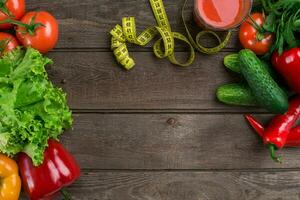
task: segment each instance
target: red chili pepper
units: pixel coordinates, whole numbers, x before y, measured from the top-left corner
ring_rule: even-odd
[[[69,152],[58,142],[54,140],[49,140],[47,148],[44,154],[44,160],[43,164],[37,167],[34,166],[30,157],[23,153],[19,154],[18,161],[21,176],[24,188],[31,200],[52,199],[62,188],[72,184],[75,180],[79,178],[80,174],[80,169],[76,162]]]
[[[264,131],[265,129],[263,125],[256,119],[253,116],[249,115],[245,115],[245,117],[251,126],[259,136],[263,137],[264,135]]]
[[[290,133],[288,135],[286,142],[285,147],[300,147],[300,125],[296,127],[291,129]],[[249,115],[245,115],[245,116],[247,120],[251,126],[256,132],[257,133],[258,133],[262,138],[264,134],[264,126],[256,119],[253,116]]]
[[[248,121],[253,124],[254,124],[254,129],[262,136],[264,143],[268,146],[272,159],[278,162],[281,162],[281,158],[275,156],[275,150],[283,148],[285,145],[289,134],[292,127],[300,116],[300,96],[297,96],[297,97],[290,100],[289,107],[288,111],[284,114],[275,116],[267,127],[263,132],[258,129],[260,129],[258,124],[253,122],[252,120]]]
[[[300,80],[299,76],[300,72],[300,48],[294,48],[286,51],[285,50],[281,56],[277,52],[273,53],[272,58],[272,64],[276,69],[284,78],[288,84],[295,92],[300,93]]]

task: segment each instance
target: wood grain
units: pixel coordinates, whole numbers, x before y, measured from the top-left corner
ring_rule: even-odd
[[[300,171],[278,172],[255,172],[251,171],[243,172],[186,172],[119,172],[91,171],[89,172],[84,172],[79,182],[75,183],[69,190],[74,200],[119,200],[120,198],[123,200],[232,200],[236,199],[243,200],[299,200],[300,178]]]
[[[57,48],[110,48],[110,39],[109,32],[116,24],[120,24],[122,17],[131,16],[135,16],[139,33],[147,27],[155,25],[156,23],[152,13],[150,5],[147,0],[87,0],[83,1],[73,0],[54,0],[50,1],[30,0],[28,4],[28,10],[46,10],[54,14],[54,15],[58,20],[60,28],[60,39]],[[172,27],[174,31],[180,31],[181,33],[185,33],[181,19],[181,8],[184,0],[177,1],[171,0],[164,0],[164,4]],[[233,38],[227,48],[234,48],[238,47],[237,37],[233,37]],[[190,0],[187,9],[187,15],[191,15],[193,0]],[[208,40],[207,45],[209,46],[213,44],[212,40]],[[177,44],[177,46],[179,51],[183,47]],[[137,50],[141,50],[141,48],[136,48]]]
[[[136,58],[137,65],[133,70],[126,72],[119,65],[113,61],[113,56],[111,52],[55,52],[48,55],[55,60],[55,64],[49,71],[50,77],[57,85],[63,87],[68,95],[70,104],[73,109],[124,109],[147,110],[151,109],[166,110],[181,110],[188,109],[192,111],[198,110],[205,111],[219,111],[232,112],[257,111],[257,109],[239,108],[225,105],[216,101],[215,92],[217,87],[223,84],[238,81],[238,76],[227,71],[223,65],[223,57],[229,53],[220,53],[216,55],[210,56],[197,55],[195,62],[192,66],[185,68],[176,67],[164,59],[154,59],[154,55],[149,52],[133,52],[132,55]],[[177,53],[179,58],[184,58],[185,52]]]
[[[249,112],[265,112],[257,108],[243,108],[227,106],[217,102],[214,92],[218,86],[227,83],[238,81],[237,77],[223,68],[222,61],[227,52],[239,50],[237,31],[227,47],[222,53],[207,57],[198,53],[195,63],[190,68],[178,68],[163,60],[156,59],[151,52],[151,43],[144,48],[129,45],[131,55],[136,59],[137,65],[132,71],[126,72],[116,63],[110,50],[110,38],[109,31],[126,16],[136,16],[138,31],[156,24],[147,0],[43,0],[29,0],[27,10],[48,10],[58,19],[60,30],[60,39],[56,49],[48,55],[55,60],[55,65],[48,70],[52,81],[67,92],[70,105],[75,111],[74,118],[74,129],[66,132],[62,137],[62,142],[76,158],[83,170],[81,179],[69,188],[73,200],[225,200],[300,200],[300,176],[300,149],[291,148],[277,152],[284,157],[284,163],[280,165],[271,161],[266,148],[262,145],[261,140],[249,127],[240,113]],[[183,0],[163,0],[173,30],[184,33],[180,15]],[[186,49],[180,44],[176,44],[177,57],[184,58]],[[268,121],[272,115],[255,115],[264,122]],[[213,41],[207,37],[203,42],[209,46],[213,45]],[[191,19],[192,1],[190,0],[187,12]]]
[[[209,170],[232,169],[287,168],[300,168],[300,161],[298,158],[300,154],[300,149],[291,148],[277,152],[284,157],[284,164],[273,163],[268,154],[268,150],[264,147],[261,140],[246,123],[243,115],[237,114],[75,114],[74,131],[63,134],[63,142],[77,158],[84,169],[159,169],[204,169]],[[270,116],[262,115],[258,115],[258,118],[264,121],[268,120]]]

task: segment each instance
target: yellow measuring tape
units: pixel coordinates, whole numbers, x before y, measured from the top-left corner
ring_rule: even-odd
[[[215,32],[209,31],[202,31],[196,35],[196,42],[190,33],[188,28],[185,22],[184,9],[188,0],[185,1],[182,11],[182,17],[186,31],[188,35],[188,39],[180,33],[176,32],[172,32],[162,0],[149,0],[156,20],[157,22],[157,26],[150,27],[144,30],[141,34],[137,36],[136,28],[135,19],[134,17],[126,17],[122,19],[122,25],[117,25],[112,29],[110,33],[112,36],[111,43],[111,47],[117,60],[125,69],[129,70],[134,67],[135,63],[133,59],[130,56],[125,42],[133,43],[140,46],[144,46],[147,44],[158,35],[161,37],[154,43],[153,50],[155,54],[158,58],[166,58],[172,63],[179,66],[184,67],[188,66],[192,64],[195,58],[195,53],[194,48],[201,52],[208,54],[216,53],[226,46],[231,36],[231,32],[229,31],[223,42],[220,38]],[[190,50],[190,55],[188,59],[185,63],[181,63],[176,60],[174,53],[174,41],[175,39],[179,40],[185,43],[189,46]],[[211,48],[204,47],[200,43],[200,38],[207,34],[211,34],[218,40],[219,44],[218,46]]]

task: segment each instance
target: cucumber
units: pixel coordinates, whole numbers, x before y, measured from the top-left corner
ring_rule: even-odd
[[[241,73],[240,68],[240,64],[239,57],[238,53],[233,53],[235,54],[230,54],[224,57],[224,63],[225,67],[232,71],[237,73]]]
[[[239,59],[239,54],[235,53],[231,54],[230,54],[224,57],[224,64],[226,68],[232,71],[237,73],[241,73],[241,63]],[[265,61],[261,60],[262,64],[267,70],[271,76],[275,79],[278,79],[278,77],[275,71],[269,63]]]
[[[248,49],[244,49],[239,52],[239,59],[241,63],[241,71],[248,84],[252,91],[255,98],[260,105],[265,108],[269,111],[275,113],[284,114],[288,109],[288,98],[286,94],[278,85],[273,79],[266,68],[264,66],[261,61],[255,54],[255,53]]]
[[[224,85],[218,88],[217,91],[216,95],[219,101],[225,103],[225,104],[241,106],[256,106],[258,105],[252,92],[249,86],[248,86],[244,84],[238,84],[234,83],[236,84],[230,84]]]

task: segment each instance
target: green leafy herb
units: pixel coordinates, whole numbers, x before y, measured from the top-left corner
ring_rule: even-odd
[[[281,54],[284,50],[296,47],[300,45],[299,30],[300,32],[300,0],[259,0],[258,2],[261,6],[267,15],[265,23],[263,27],[266,31],[274,33],[276,35],[276,39],[271,49],[271,53],[276,50]]]
[[[72,124],[72,119],[70,110],[66,102],[66,95],[62,90],[56,87],[48,80],[48,76],[44,66],[53,62],[49,59],[44,57],[36,50],[29,48],[26,51],[18,49],[4,56],[0,61],[0,152],[12,156],[20,152],[24,152],[30,156],[35,165],[41,164],[43,160],[43,153],[47,145],[48,138],[58,139],[59,135],[67,128],[70,128]]]

